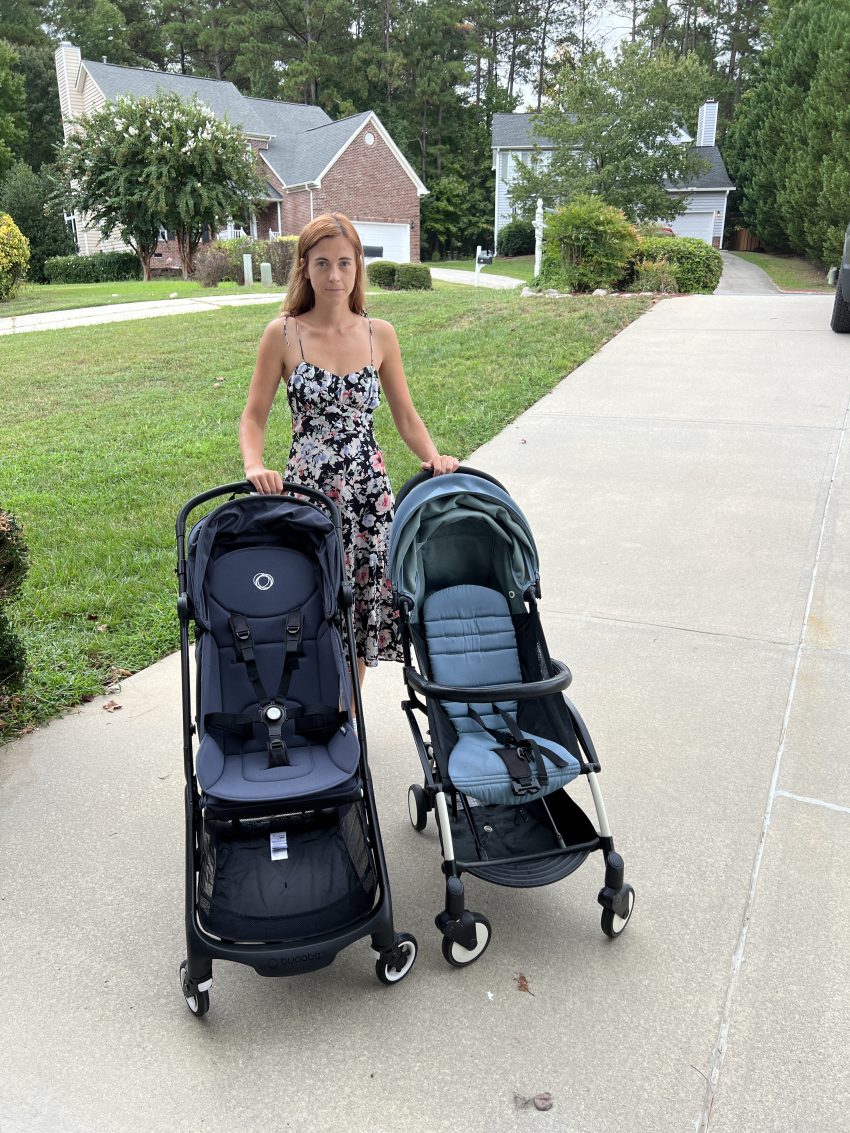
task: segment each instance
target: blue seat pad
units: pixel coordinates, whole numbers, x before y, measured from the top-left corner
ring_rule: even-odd
[[[522,673],[516,645],[516,635],[506,596],[493,589],[470,583],[438,590],[427,597],[423,607],[423,621],[432,674],[435,682],[454,687],[522,683]],[[451,781],[460,791],[484,802],[507,804],[522,804],[561,788],[579,774],[580,767],[576,758],[562,746],[549,739],[524,733],[566,761],[566,767],[557,768],[543,755],[549,778],[548,783],[537,792],[519,796],[514,793],[510,774],[495,749],[503,745],[469,716],[465,704],[443,701],[442,705],[460,737],[449,755],[448,767]],[[496,710],[500,708],[515,716],[518,702],[507,700],[494,705],[481,703],[472,705],[489,727],[503,732],[506,725]]]

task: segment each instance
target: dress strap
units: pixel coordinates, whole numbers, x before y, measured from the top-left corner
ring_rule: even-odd
[[[296,334],[301,355],[302,361],[306,361],[304,353],[303,346],[300,334],[300,329],[298,325],[297,319],[293,317],[293,321],[295,326]]]
[[[372,324],[371,319],[367,317],[367,321],[369,330],[370,348],[370,364],[374,369],[374,358],[373,339]]]
[[[288,347],[290,345],[287,330],[289,315],[287,314],[284,319],[283,330],[285,342]]]

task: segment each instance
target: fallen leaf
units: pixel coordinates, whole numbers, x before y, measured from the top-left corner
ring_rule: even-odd
[[[114,700],[110,700],[103,705],[104,709],[110,712],[113,712],[122,708],[123,706],[119,703]]]
[[[94,698],[93,694],[83,694],[81,697],[81,701],[84,703],[90,703]]]
[[[107,632],[107,628],[108,628],[106,624],[100,623],[102,624],[98,624],[97,629],[98,632],[103,633]]]
[[[520,992],[524,992],[534,996],[534,994],[531,990],[526,977],[523,973],[518,973],[516,977],[517,988]]]
[[[547,1111],[552,1109],[553,1105],[552,1095],[547,1092],[535,1095],[532,1100],[535,1108],[541,1111]]]
[[[131,670],[123,668],[119,668],[115,670],[117,675],[121,677],[128,677],[132,675]]]
[[[521,444],[525,445],[526,443],[527,445],[527,440],[525,439],[521,439]]]

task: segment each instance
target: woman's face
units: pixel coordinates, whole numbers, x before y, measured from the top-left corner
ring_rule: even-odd
[[[353,291],[357,276],[357,255],[353,245],[346,236],[323,237],[308,252],[305,273],[311,284],[317,300],[321,298],[330,302],[342,301],[347,303],[348,297]]]

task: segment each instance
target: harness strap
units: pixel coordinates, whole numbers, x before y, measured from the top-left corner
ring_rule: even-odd
[[[229,623],[233,635],[235,651],[246,668],[246,672],[260,707],[258,717],[248,716],[249,721],[262,723],[267,728],[268,742],[269,767],[290,765],[283,733],[283,725],[290,717],[285,703],[294,670],[298,667],[302,650],[302,616],[300,610],[292,610],[287,616],[284,665],[278,689],[274,697],[270,697],[263,685],[256,662],[253,637],[247,619],[241,614],[235,613],[230,616]],[[228,714],[209,714],[221,717]]]
[[[493,703],[494,708],[506,725],[506,731],[491,728],[471,705],[467,706],[468,714],[487,732],[504,745],[493,750],[502,759],[511,777],[514,793],[523,794],[535,792],[548,785],[549,777],[543,755],[545,754],[555,767],[561,769],[567,766],[567,762],[561,756],[524,733],[510,714]],[[535,774],[530,769],[533,762]]]

